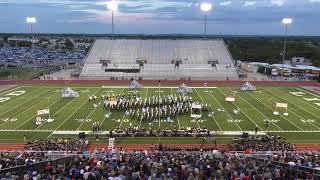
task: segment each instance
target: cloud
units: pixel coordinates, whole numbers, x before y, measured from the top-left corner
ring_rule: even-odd
[[[244,2],[244,6],[247,6],[245,7],[250,6],[254,6],[256,3],[256,1],[246,1]]]
[[[313,3],[318,2],[320,2],[320,0],[309,0],[309,2]]]
[[[271,4],[274,5],[279,6],[283,6],[285,4],[286,0],[271,0]]]
[[[232,4],[232,1],[224,1],[219,3],[221,7],[222,6],[228,6]]]

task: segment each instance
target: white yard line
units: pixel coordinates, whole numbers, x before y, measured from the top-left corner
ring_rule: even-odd
[[[179,130],[181,128],[179,118],[177,115],[177,120]],[[173,95],[174,94],[172,90],[172,87],[171,89],[171,94]]]
[[[219,104],[221,108],[225,109],[219,101],[213,96],[211,92],[208,92],[208,95],[209,93],[211,97]],[[234,121],[237,127],[242,131],[243,131],[241,127],[239,126],[237,122]],[[230,120],[234,120],[230,114],[225,110],[226,114],[232,119]]]
[[[150,88],[147,88],[144,98],[147,98],[148,89]],[[142,120],[141,118],[139,125],[139,130],[141,128]]]
[[[85,120],[78,126],[76,130],[78,131],[81,126],[87,121],[85,121],[89,116],[90,118],[90,115],[94,112],[96,112],[94,111],[98,108],[98,105],[103,101],[101,100],[100,100],[97,106],[97,107],[93,108],[90,113],[86,116],[87,117],[83,119]],[[102,88],[99,89],[99,90],[94,93],[95,94],[99,92]]]
[[[160,93],[160,91],[161,87],[160,89],[160,84],[159,82],[158,89],[158,93],[159,93],[158,97],[160,98],[161,91]],[[161,118],[159,113],[159,130],[161,127]],[[160,102],[159,104],[159,108],[158,106],[160,112]]]
[[[318,115],[316,115],[306,109],[301,108],[301,107],[296,105],[297,108],[298,106],[298,108],[303,110],[309,113],[310,114],[311,114],[316,117],[318,117]],[[299,99],[299,102],[301,102],[307,105],[308,105],[310,106],[312,105],[307,102],[301,99]],[[283,92],[279,90],[275,88],[273,89],[282,93]],[[320,109],[320,108],[316,106],[312,106],[313,107],[317,108],[315,109]],[[288,100],[287,100],[288,102],[290,101]],[[283,99],[282,97],[281,99]],[[294,102],[293,104],[295,104]]]
[[[12,118],[15,118],[21,114],[27,111],[36,105],[44,100],[46,100],[46,98],[45,98],[41,100],[36,103],[35,103],[31,106],[30,106],[26,109],[21,112],[20,112],[13,117]],[[38,97],[49,92],[51,89],[50,89],[44,93],[41,94],[36,97]],[[1,126],[5,124],[9,122],[5,122],[1,124],[0,125]],[[55,94],[55,93],[49,96],[50,97]],[[8,117],[10,118],[12,117]]]
[[[52,132],[52,135],[55,132],[65,132],[67,134],[78,134],[79,131],[61,131],[45,130],[18,130],[20,129],[15,130],[11,129],[12,130],[5,130],[1,129],[0,132]],[[311,131],[295,131],[289,130],[291,131],[258,131],[261,133],[292,133],[320,133],[320,131],[319,130]],[[225,132],[242,133],[244,131],[221,131],[222,133]],[[245,131],[248,132],[253,132],[251,131]],[[87,131],[85,132],[89,132],[91,131]],[[213,131],[211,132],[215,132],[217,131]],[[83,132],[82,130],[81,132]]]
[[[78,110],[88,102],[89,101],[85,100],[84,103],[83,103],[71,114],[53,131],[57,131],[65,122],[67,122]],[[52,134],[50,134],[47,138],[51,137]],[[93,92],[95,93],[99,91],[100,90]]]
[[[303,130],[303,129],[296,125],[296,124],[292,122],[284,116],[280,114],[280,116],[287,120],[289,122],[300,130],[304,131]],[[263,92],[262,93],[266,96],[267,96],[271,97],[271,99],[275,99],[273,97]],[[271,100],[275,102],[277,101]],[[273,111],[271,107],[270,109]],[[265,91],[267,91],[266,88]]]
[[[66,107],[68,106],[66,105],[68,105],[76,99],[77,98],[74,98],[66,104],[51,116],[52,117],[62,110]],[[45,124],[47,122],[45,122],[43,123],[34,130],[36,130]]]
[[[244,99],[246,98],[242,98],[239,94],[238,97],[240,97],[242,99],[253,108],[259,113],[263,116],[265,117],[263,118],[270,119],[262,113],[252,105],[246,100]],[[284,130],[278,126],[278,125],[273,122],[270,122],[273,124],[278,128],[281,130]]]
[[[15,107],[4,112],[1,113],[4,114],[12,110],[13,109],[14,109],[21,106],[34,99],[37,98],[42,95],[45,94],[44,92],[43,94],[35,95],[37,96],[32,96],[31,98],[24,102],[19,104],[20,105],[16,106]],[[47,92],[51,91],[49,90],[47,91],[45,92]],[[6,104],[2,106],[8,105]],[[21,100],[18,98],[17,98],[17,99]],[[31,93],[32,94],[35,92]],[[1,105],[0,108],[2,107]]]
[[[296,88],[303,91],[314,96],[319,97],[320,97],[320,95],[313,93],[312,93],[308,91],[303,88]]]
[[[295,106],[298,108],[304,111],[305,111],[310,114],[316,117],[319,117],[316,115],[311,112],[309,112],[309,111],[304,109],[299,106]],[[294,111],[290,110],[288,110],[294,114],[296,114],[299,118],[304,119],[306,118],[304,118]],[[320,129],[319,127],[310,122],[310,124],[319,129]],[[280,98],[280,99],[284,99],[282,98],[277,95],[274,95]],[[295,103],[290,102],[290,103],[294,104]],[[267,91],[271,93],[270,91],[266,90]],[[277,90],[280,92],[282,91]],[[287,100],[288,102],[290,101],[288,100]],[[272,98],[271,95],[270,97]]]
[[[260,129],[261,129],[263,128],[259,127],[259,125],[252,120],[244,111],[241,111],[241,113],[243,113],[254,125]],[[234,105],[239,109],[241,110],[239,106],[238,107],[236,103],[233,103],[233,105]],[[218,87],[217,89],[223,94],[224,94]]]
[[[221,132],[222,130],[222,129],[215,118],[214,119],[214,115],[212,115],[212,119],[216,122],[217,125],[220,130]],[[204,101],[196,89],[193,90],[195,90],[197,94],[200,98],[203,103],[206,103]],[[208,91],[208,93],[209,93],[209,92]],[[212,110],[212,109],[211,108],[211,110]]]
[[[11,93],[10,92],[18,89],[22,87],[20,86],[18,86],[12,89],[7,90],[3,90],[3,92],[0,91],[0,95],[5,94]]]
[[[255,99],[268,108],[273,112],[274,110],[264,103],[257,98],[249,94],[249,96],[253,97]],[[281,115],[281,117],[282,117],[288,121],[288,119],[284,118],[285,117]],[[282,129],[282,128],[281,127],[281,129]],[[301,128],[300,127],[300,129],[301,129]],[[283,129],[283,131],[284,131],[284,130]]]
[[[89,118],[93,112],[94,113],[96,110],[97,109],[98,109],[99,104],[101,104],[102,100],[100,100],[97,106],[98,107],[94,107],[91,111],[86,117],[87,118],[83,118],[86,119],[77,127],[76,131],[78,131],[82,125],[86,122],[85,120]]]
[[[33,116],[23,123],[19,125],[19,126],[15,128],[15,130],[19,128],[31,120],[35,117],[37,116],[35,115]],[[58,99],[52,103],[48,106],[47,105],[48,108],[57,103],[60,99]],[[48,99],[54,95],[56,95],[56,93],[54,93],[54,94],[50,96],[47,98],[45,99]]]
[[[99,127],[100,130],[103,124],[107,118],[105,117]],[[120,95],[123,93],[124,89],[124,87],[120,93]],[[104,102],[103,101],[103,103],[104,103]]]
[[[120,128],[122,124],[126,114],[125,115],[125,111],[121,119],[119,124],[119,128]],[[125,89],[124,87],[121,93],[122,94]]]

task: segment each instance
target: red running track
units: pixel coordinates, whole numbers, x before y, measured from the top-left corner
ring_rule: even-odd
[[[127,80],[0,80],[0,85],[7,85],[40,84],[87,84],[104,85],[108,86],[109,85],[115,86],[119,85],[126,86],[131,82]],[[231,85],[240,86],[246,81],[217,81],[213,80],[205,81],[198,81],[190,80],[192,81],[184,80],[160,80],[161,86],[178,86],[183,83],[184,83],[190,86],[198,86],[202,87],[206,82],[208,86],[226,86]],[[257,86],[307,86],[320,87],[320,83],[312,81],[249,81],[253,84]],[[146,86],[158,86],[159,80],[141,80],[140,83]]]

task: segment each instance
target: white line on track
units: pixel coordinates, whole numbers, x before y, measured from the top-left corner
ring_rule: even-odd
[[[117,89],[128,88],[128,86],[98,86],[94,87],[82,86],[69,86],[72,88],[81,88],[96,89],[100,88],[105,89],[109,89],[109,88],[113,89]],[[30,86],[18,86],[21,87],[30,87],[47,88],[61,88],[61,86],[41,86],[34,85]],[[190,86],[190,88],[205,89],[215,89],[218,87],[209,87],[197,86],[193,86],[195,87]],[[161,89],[166,89],[175,88],[175,86],[165,86],[161,87]],[[158,88],[158,86],[144,86],[144,88]]]
[[[18,130],[20,129],[15,130],[11,129],[12,130],[5,130],[1,129],[0,132],[53,132],[51,133],[58,132],[64,132],[70,134],[78,134],[79,131],[62,131],[46,130]],[[259,133],[320,133],[320,131],[319,130],[311,131],[295,131],[289,130],[291,131],[259,131]],[[226,132],[239,133],[241,134],[243,131],[211,131],[214,132],[219,132],[221,133]],[[245,131],[246,132],[253,132],[251,131]],[[86,132],[90,132],[92,131],[88,131]],[[51,135],[47,136],[50,137],[50,136]],[[82,130],[81,132],[83,132]]]

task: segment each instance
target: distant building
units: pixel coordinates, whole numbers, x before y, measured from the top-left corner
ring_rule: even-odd
[[[56,47],[60,48],[65,46],[65,39],[64,39],[58,38],[60,39],[51,39],[49,40],[50,44],[50,47]]]
[[[80,49],[84,49],[88,48],[93,44],[94,40],[92,39],[75,39],[71,41],[73,42],[71,43],[73,43],[75,48]]]
[[[268,66],[269,64],[270,63],[254,62],[242,62],[240,66],[241,69],[247,72],[252,73],[257,73],[260,66]]]
[[[314,76],[319,76],[320,74],[320,68],[318,67],[313,66],[297,65],[291,66],[293,65],[281,64],[273,64],[265,68],[277,69],[275,70],[277,70],[279,74],[283,74],[285,76],[296,76],[303,75],[311,77]]]
[[[9,37],[8,40],[8,42],[17,42],[15,43],[20,42],[32,42],[33,40],[33,43],[38,43],[39,40],[37,38],[33,38],[32,40],[32,38],[20,37]]]
[[[311,60],[304,57],[292,57],[291,61],[291,65],[304,65],[308,66],[312,65],[312,61]]]

